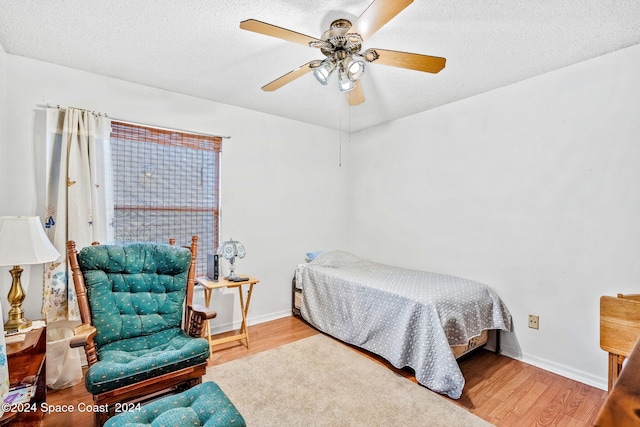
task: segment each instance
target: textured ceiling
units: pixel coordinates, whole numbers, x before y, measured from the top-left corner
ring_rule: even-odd
[[[274,92],[263,92],[260,87],[311,60],[324,57],[315,49],[239,29],[239,22],[252,18],[318,38],[335,18],[346,18],[354,22],[371,0],[322,1],[298,0],[120,0],[0,0],[0,43],[7,53],[27,57],[86,71],[332,128],[355,131],[468,97],[629,46],[640,43],[640,0],[416,0],[364,43],[363,48],[379,48],[447,57],[446,68],[436,75],[371,63],[361,81],[366,99],[364,104],[349,108],[334,78],[329,86],[320,86],[310,73]]]

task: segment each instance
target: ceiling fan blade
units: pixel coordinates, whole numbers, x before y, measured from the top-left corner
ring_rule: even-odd
[[[240,22],[240,28],[242,29],[266,35],[301,44],[308,46],[311,41],[319,41],[319,39],[299,33],[273,25],[252,19],[251,19]]]
[[[284,75],[262,87],[262,91],[274,91],[278,89],[288,83],[304,75],[313,70],[309,65],[314,61],[311,61],[298,68]]]
[[[364,41],[366,40],[405,8],[414,1],[412,0],[374,0],[364,12],[360,16],[348,31],[348,33],[356,33],[361,35]]]
[[[374,63],[398,67],[432,73],[437,73],[445,67],[446,58],[418,54],[379,49],[370,49],[375,52],[380,56],[372,62]]]
[[[354,106],[361,104],[365,101],[363,90],[359,80],[355,81],[355,88],[345,94],[349,105]]]

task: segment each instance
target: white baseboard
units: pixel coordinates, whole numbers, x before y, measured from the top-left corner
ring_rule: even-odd
[[[526,353],[522,353],[515,349],[509,347],[501,344],[501,354],[559,375],[607,391],[608,383],[607,378],[599,377],[577,369]]]
[[[259,316],[254,316],[252,315],[248,316],[248,322],[249,326],[258,324],[290,316],[292,315],[291,309],[287,309],[279,312],[271,313],[265,315]],[[211,329],[211,335],[230,331],[239,329],[241,325],[241,318],[232,322],[226,322],[226,323],[217,325]]]

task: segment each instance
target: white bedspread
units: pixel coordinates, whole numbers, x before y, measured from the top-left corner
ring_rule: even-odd
[[[304,290],[301,312],[304,319],[322,331],[343,341],[380,355],[398,368],[411,367],[419,383],[434,391],[445,394],[456,399],[460,397],[464,386],[464,378],[449,346],[466,344],[470,338],[480,335],[485,329],[501,329],[507,331],[511,330],[511,315],[495,292],[481,283],[457,277],[390,266],[365,260],[343,251],[326,252],[296,271],[296,284]]]

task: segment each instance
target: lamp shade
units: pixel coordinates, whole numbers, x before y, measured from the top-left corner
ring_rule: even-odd
[[[18,265],[41,264],[47,262],[55,261],[60,255],[46,235],[39,217],[37,216],[6,216],[0,218],[0,266],[13,266]]]
[[[245,257],[246,253],[244,246],[239,241],[235,241],[231,238],[230,240],[223,242],[220,246],[218,251],[218,255],[224,258],[229,260],[233,259],[237,257],[241,259]]]

